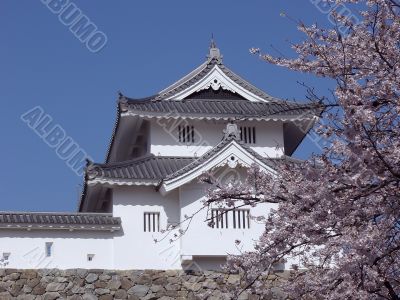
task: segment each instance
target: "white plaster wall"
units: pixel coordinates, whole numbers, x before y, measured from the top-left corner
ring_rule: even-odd
[[[249,229],[233,229],[235,228],[221,229],[213,228],[209,227],[205,221],[207,217],[207,213],[205,209],[200,213],[195,215],[186,234],[182,237],[181,244],[181,251],[183,255],[202,256],[221,256],[229,254],[238,254],[239,250],[235,244],[235,240],[241,240],[239,248],[244,251],[253,249],[254,243],[260,236],[264,230],[264,225],[251,220]],[[180,188],[180,194],[181,216],[188,215],[192,215],[202,207],[201,201],[204,199],[205,191],[208,185],[203,185],[192,183]],[[254,208],[250,207],[245,207],[250,209],[250,214],[255,216],[268,214],[273,205],[265,204],[261,204]]]
[[[283,123],[279,121],[271,121],[267,122],[247,122],[243,123],[243,126],[256,126],[256,144],[251,146],[251,148],[261,155],[265,157],[269,157],[273,158],[280,157],[284,154],[283,124]]]
[[[160,212],[161,228],[166,228],[168,223],[178,223],[184,221],[185,215],[190,216],[202,208],[202,201],[209,186],[201,184],[195,180],[191,183],[187,184],[176,190],[169,193],[164,197],[152,187],[116,187],[113,191],[113,212],[115,217],[121,217],[122,221],[123,233],[114,238],[114,268],[119,269],[182,269],[181,260],[181,255],[188,256],[193,256],[193,269],[219,269],[227,254],[237,254],[241,251],[252,250],[255,242],[264,231],[264,225],[251,220],[250,229],[218,229],[209,227],[205,221],[206,217],[206,209],[195,215],[188,228],[186,223],[182,223],[181,229],[188,229],[183,236],[172,243],[168,242],[173,233],[171,233],[160,243],[155,243],[154,239],[160,240],[166,235],[162,233],[144,232],[143,225],[144,212]],[[250,213],[254,216],[267,214],[274,205],[264,204],[250,209]],[[241,168],[237,171],[242,179],[246,176],[246,170]],[[241,244],[237,247],[234,240],[240,240]],[[216,173],[221,175],[223,169]]]
[[[115,217],[121,217],[123,230],[123,235],[114,238],[114,260],[116,269],[181,269],[179,243],[169,243],[170,236],[166,237],[163,241],[155,244],[154,239],[160,240],[166,234],[149,232],[144,232],[143,220],[145,212],[160,212],[160,219],[161,229],[167,227],[167,223],[175,223],[179,222],[179,204],[177,191],[171,193],[164,197],[152,187],[145,187],[116,187],[113,191],[113,213]]]
[[[209,227],[206,221],[207,215],[206,209],[195,215],[186,233],[181,237],[181,254],[187,256],[193,256],[193,262],[190,267],[194,269],[207,270],[218,270],[226,262],[226,255],[231,254],[239,254],[241,252],[254,250],[255,243],[264,231],[265,225],[255,220],[250,220],[250,229],[241,229],[227,228],[221,229]],[[181,221],[185,215],[191,216],[195,212],[202,208],[203,204],[200,202],[205,199],[206,190],[209,186],[193,182],[183,186],[180,189]],[[264,216],[268,215],[271,209],[277,209],[278,204],[271,204],[266,203],[260,204],[255,207],[245,206],[240,208],[249,209],[252,216]],[[299,264],[299,260],[295,258],[286,257],[287,263],[275,265],[278,270],[291,269],[292,264]],[[245,169],[237,170],[240,177],[243,179],[245,175]],[[240,240],[240,244],[236,245],[234,240]],[[224,173],[221,169],[218,174]],[[232,227],[231,218],[229,227]],[[230,172],[225,173],[230,174]]]
[[[223,137],[223,131],[226,127],[226,123],[211,121],[197,121],[175,120],[160,120],[151,122],[150,147],[150,152],[155,155],[166,156],[201,156],[220,142]],[[283,147],[283,127],[282,122],[268,121],[268,122],[255,121],[251,122],[239,122],[238,126],[256,126],[256,145],[249,144],[252,148],[260,154],[267,157],[279,157],[284,154]],[[194,126],[195,132],[195,143],[191,145],[180,144],[178,138],[178,125],[184,126],[188,124]]]
[[[76,231],[72,232],[56,230],[34,230],[30,231],[14,230],[0,230],[0,256],[2,257],[4,252],[12,253],[9,258],[9,264],[5,267],[25,269],[35,268],[57,268],[61,269],[78,268],[98,268],[113,269],[112,248],[112,233],[102,232],[90,232]],[[53,253],[51,257],[45,257],[45,242],[53,242]],[[93,261],[87,261],[87,254],[95,254]]]

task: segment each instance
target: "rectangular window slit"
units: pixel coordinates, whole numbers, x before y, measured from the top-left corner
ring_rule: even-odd
[[[45,245],[46,257],[51,257],[53,253],[52,254],[53,243],[51,242],[46,242]]]
[[[251,127],[244,126],[240,127],[240,138],[242,142],[250,144],[255,144],[256,142],[256,129],[253,125],[252,127]]]
[[[250,228],[250,217],[248,209],[212,209],[211,211],[212,227],[220,229],[227,229],[231,228],[236,229],[246,229]]]
[[[181,143],[195,143],[195,133],[194,126],[192,125],[182,125],[184,126],[179,125],[178,128],[178,141]]]
[[[95,255],[93,254],[87,254],[87,261],[93,261]]]
[[[144,232],[159,232],[160,230],[160,213],[158,212],[145,212],[144,215]]]

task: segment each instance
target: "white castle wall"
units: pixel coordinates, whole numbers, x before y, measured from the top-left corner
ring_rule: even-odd
[[[193,121],[187,122],[184,120],[160,120],[151,122],[150,147],[150,152],[155,155],[168,156],[195,156],[199,157],[219,143],[223,137],[223,131],[226,127],[226,123],[211,121]],[[273,121],[267,122],[261,122],[255,121],[251,122],[239,122],[238,126],[256,126],[256,145],[249,144],[253,150],[266,157],[278,157],[282,156],[284,152],[283,133],[283,127],[282,122],[277,122]],[[187,124],[195,127],[195,143],[186,145],[179,143],[178,136],[178,124],[183,126]]]
[[[74,231],[74,232],[55,230],[33,230],[29,231],[15,230],[6,230],[2,229],[0,232],[0,257],[5,253],[10,253],[9,264],[5,267],[25,269],[34,268],[55,268],[64,269],[80,267],[83,268],[102,268],[109,269],[113,267],[113,260],[111,254],[113,249],[112,242],[112,233]],[[45,252],[45,242],[52,242],[53,244],[51,257],[46,257]],[[93,261],[87,261],[87,254],[95,254]]]
[[[238,254],[240,250],[244,251],[253,249],[254,243],[261,235],[264,229],[263,224],[258,223],[254,220],[250,220],[250,229],[236,229],[232,228],[232,221],[230,220],[229,228],[218,229],[209,227],[205,221],[207,213],[204,210],[202,213],[195,216],[186,234],[182,237],[181,244],[181,250],[183,255],[204,256],[223,256],[228,254]],[[181,188],[180,194],[181,198],[181,207],[182,215],[191,215],[202,207],[201,201],[204,200],[204,187],[192,183]],[[250,209],[250,214],[256,216],[268,213],[272,205],[263,204],[253,208],[247,207],[242,207]],[[238,245],[235,245],[235,240],[239,240],[242,242]]]
[[[169,241],[174,232],[167,236],[163,233],[144,232],[143,223],[144,212],[160,212],[161,229],[166,228],[169,223],[176,224],[184,220],[185,215],[190,216],[201,208],[207,186],[192,182],[168,194],[164,197],[152,187],[116,187],[113,192],[113,212],[115,217],[121,217],[123,230],[118,232],[94,232],[47,230],[33,231],[11,230],[0,230],[0,256],[4,253],[11,253],[7,267],[24,269],[35,268],[50,268],[67,269],[71,268],[106,269],[117,269],[121,270],[134,269],[181,269],[181,255],[193,257],[196,267],[202,269],[217,269],[224,261],[224,255],[238,253],[238,249],[235,244],[235,240],[242,241],[238,247],[242,250],[249,250],[253,248],[254,242],[263,232],[263,226],[252,219],[250,229],[218,229],[209,227],[205,221],[207,215],[205,210],[194,216],[186,233],[180,238],[172,243]],[[272,205],[260,205],[250,209],[252,215],[264,215],[268,213]],[[45,257],[45,242],[53,242],[52,257]],[[95,254],[93,261],[87,261],[87,254]],[[181,229],[185,229],[187,223],[183,223]],[[155,243],[154,239],[162,240],[162,241]]]
[[[113,188],[113,213],[115,217],[120,217],[122,221],[122,231],[112,232],[41,230],[0,230],[0,257],[4,252],[11,253],[8,268],[52,268],[67,269],[71,268],[130,269],[182,269],[181,256],[192,256],[198,268],[205,269],[218,269],[227,254],[234,254],[239,252],[234,240],[241,240],[239,247],[242,251],[253,249],[254,241],[262,234],[264,226],[251,219],[250,229],[218,229],[209,227],[205,221],[208,213],[204,209],[194,216],[188,228],[186,223],[181,224],[181,229],[188,229],[184,235],[172,243],[168,240],[173,237],[174,232],[167,233],[155,232],[144,232],[144,212],[160,212],[160,229],[166,229],[168,224],[177,224],[184,220],[185,215],[191,216],[201,208],[207,190],[211,186],[200,184],[197,179],[163,196],[152,186],[117,186]],[[250,209],[250,214],[254,216],[266,215],[273,205],[264,204]],[[53,242],[52,257],[45,257],[45,242]],[[246,175],[246,170],[239,167],[233,171],[243,180]],[[93,261],[87,261],[87,254],[95,254]],[[219,175],[225,169],[220,169]],[[155,243],[155,238],[161,242]]]
[[[158,243],[154,243],[154,239],[162,239],[165,235],[160,233],[144,232],[143,220],[144,216],[144,212],[160,212],[160,227],[165,229],[168,223],[177,223],[179,220],[178,192],[172,192],[165,197],[156,191],[154,187],[116,187],[113,192],[113,213],[115,217],[121,217],[123,230],[123,235],[114,238],[114,267],[117,269],[180,269],[180,256],[179,243],[169,243],[169,237]]]
[[[176,223],[184,221],[185,215],[190,216],[201,208],[207,186],[194,182],[182,187],[178,190],[171,192],[164,197],[152,187],[116,187],[113,192],[114,210],[114,216],[122,218],[123,235],[114,238],[114,268],[119,269],[181,269],[181,255],[195,256],[195,261],[201,268],[210,269],[218,269],[223,260],[220,256],[225,256],[229,253],[238,253],[235,243],[235,239],[243,242],[238,246],[243,250],[249,250],[253,248],[254,242],[263,232],[263,225],[251,220],[251,229],[217,229],[209,227],[205,221],[207,216],[206,209],[195,215],[186,233],[180,238],[172,243],[168,242],[173,236],[173,232],[166,236],[162,233],[144,232],[143,225],[144,212],[160,212],[160,218],[161,228],[166,228],[168,223]],[[250,209],[252,215],[259,215],[267,213],[272,205],[261,205]],[[179,227],[184,231],[187,227],[187,221]],[[154,239],[163,239],[160,243],[155,243]]]

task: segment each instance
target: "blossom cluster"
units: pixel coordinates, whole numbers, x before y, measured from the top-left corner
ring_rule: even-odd
[[[249,205],[257,205],[261,203],[278,203],[278,209],[264,216],[265,231],[256,244],[255,250],[229,258],[227,269],[243,273],[244,286],[255,289],[263,287],[262,280],[281,276],[273,270],[277,264],[295,258],[300,263],[292,266],[288,280],[278,281],[290,299],[400,299],[400,80],[400,0],[324,0],[332,5],[351,3],[358,8],[358,22],[333,13],[332,17],[338,25],[333,28],[323,28],[317,25],[308,26],[299,22],[298,28],[305,34],[305,41],[293,46],[297,58],[291,59],[264,54],[259,48],[250,50],[268,63],[334,80],[336,87],[323,115],[323,121],[315,129],[320,136],[330,141],[322,154],[314,156],[304,163],[282,163],[276,166],[279,175],[273,176],[262,172],[255,166],[249,172],[247,181],[241,185],[223,187],[210,192],[206,205],[220,204],[231,206],[244,201]],[[337,28],[347,27],[346,34]],[[265,295],[271,291],[264,288]]]

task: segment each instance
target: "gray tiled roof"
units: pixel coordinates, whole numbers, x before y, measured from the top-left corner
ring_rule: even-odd
[[[253,156],[264,163],[273,169],[275,169],[278,164],[283,162],[296,161],[290,157],[284,156],[281,158],[267,158],[262,156],[247,145],[243,142],[234,138],[234,136],[230,136],[225,138],[216,146],[197,159],[192,162],[181,169],[165,177],[165,180],[167,180],[178,177],[186,173],[202,164],[211,158],[216,155],[227,145],[233,140],[234,140],[244,148],[248,152]]]
[[[84,213],[35,212],[0,212],[0,229],[53,229],[76,230],[107,231],[119,230],[121,227],[121,219],[118,217],[113,217],[112,214]]]
[[[215,155],[234,139],[232,136],[224,139],[216,146],[207,152],[202,156],[198,158],[190,157],[158,157],[151,155],[136,159],[120,163],[100,164],[93,164],[88,168],[87,173],[89,179],[101,179],[124,180],[135,182],[151,182],[158,185],[163,180],[171,179],[181,175],[200,165]],[[269,166],[274,169],[279,163],[286,162],[292,162],[296,163],[301,162],[290,157],[284,156],[280,158],[267,158],[262,156],[253,150],[247,145],[240,141],[235,140],[252,155]]]
[[[244,118],[249,119],[256,118],[265,119],[293,118],[310,118],[320,114],[321,108],[315,105],[305,104],[300,104],[289,102],[279,102],[281,103],[271,102],[267,103],[261,102],[254,102],[239,100],[208,100],[204,99],[182,100],[169,100],[157,101],[151,100],[139,101],[125,98],[121,98],[121,112],[128,112],[136,115],[152,117],[177,117],[217,119],[230,118]]]
[[[157,184],[160,180],[184,167],[196,159],[195,158],[187,157],[157,157],[153,155],[148,155],[143,157],[119,163],[105,164],[94,164],[88,167],[87,174],[89,179],[99,178],[108,179],[141,180],[148,181],[152,181]]]

